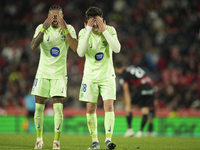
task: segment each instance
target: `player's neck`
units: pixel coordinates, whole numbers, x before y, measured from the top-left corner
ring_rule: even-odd
[[[92,30],[92,33],[97,35],[101,34],[101,32],[95,31]]]

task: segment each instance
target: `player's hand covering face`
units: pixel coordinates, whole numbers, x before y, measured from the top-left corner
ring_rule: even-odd
[[[65,25],[67,25],[65,21],[62,17],[58,16],[57,15],[57,20],[59,25],[63,30],[67,29],[67,26]]]
[[[53,18],[54,16],[53,15],[49,15],[48,17],[43,24],[43,27],[45,30],[49,28],[49,27],[52,23],[53,22]]]
[[[90,18],[87,23],[88,26],[93,27],[95,20],[94,18]]]
[[[103,18],[102,18],[98,16],[95,18],[98,28],[99,28],[99,32],[104,32],[106,29],[106,24],[105,19],[103,22]]]
[[[51,10],[49,13],[49,15],[53,15],[53,20],[52,24],[51,24],[53,28],[58,28],[59,26],[58,20],[58,16],[62,18],[63,18],[63,15],[61,11],[59,10]]]
[[[93,27],[93,32],[96,33],[104,32],[106,29],[106,22],[102,20],[104,19],[98,16],[97,15],[94,19],[93,17],[88,20],[87,25],[91,27]],[[85,26],[86,28],[86,23]]]

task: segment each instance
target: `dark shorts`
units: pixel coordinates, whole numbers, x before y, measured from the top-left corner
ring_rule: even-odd
[[[34,111],[28,111],[27,114],[28,119],[29,118],[34,117]]]
[[[140,107],[153,107],[154,105],[154,90],[153,86],[146,84],[144,85],[142,85],[138,87],[135,91],[131,93],[131,103],[135,105],[138,105]]]

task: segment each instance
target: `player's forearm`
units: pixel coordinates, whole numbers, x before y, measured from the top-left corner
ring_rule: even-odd
[[[124,91],[124,95],[125,101],[126,104],[130,104],[131,102],[131,96],[129,91],[127,90],[128,91]]]
[[[131,112],[131,96],[129,91],[124,91],[125,107],[125,110],[127,113]]]
[[[131,111],[131,96],[128,83],[125,83],[122,85],[124,93],[125,105],[125,109],[126,113],[132,112]]]
[[[83,57],[87,51],[88,42],[89,40],[89,35],[91,34],[86,33],[84,38],[81,40],[80,40],[78,45],[77,52],[80,57]]]
[[[78,43],[76,39],[72,38],[70,34],[66,34],[66,37],[69,45],[71,49],[75,52],[77,51]]]
[[[103,34],[107,41],[110,47],[115,53],[119,53],[121,48],[121,46],[118,40],[114,39],[106,29],[103,33]]]
[[[31,49],[33,50],[37,49],[37,48],[40,44],[42,41],[44,33],[40,32],[39,33],[36,37],[32,39],[31,44]]]

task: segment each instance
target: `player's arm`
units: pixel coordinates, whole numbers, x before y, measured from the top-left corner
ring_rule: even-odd
[[[84,24],[85,26],[86,32],[83,36],[83,32],[80,32],[84,30],[81,30],[79,33],[79,41],[78,45],[77,52],[80,57],[83,57],[87,51],[88,44],[91,31],[92,31],[92,27],[94,22],[94,19],[92,18],[90,18],[87,23],[87,24],[88,25]]]
[[[71,49],[75,52],[77,51],[77,49],[78,43],[76,39],[72,37],[70,33],[68,27],[67,29],[67,24],[64,19],[59,16],[58,17],[58,22],[61,28],[62,28],[65,33],[65,35]]]
[[[43,26],[39,32],[38,34],[36,33],[34,33],[38,35],[36,36],[35,38],[35,34],[34,37],[31,42],[31,48],[32,50],[36,50],[37,48],[40,44],[42,42],[44,33],[46,29],[48,29],[51,24],[53,20],[53,15],[50,15],[45,21],[43,24]]]
[[[121,46],[117,37],[117,34],[114,28],[113,27],[112,31],[113,29],[112,36],[111,35],[106,29],[106,24],[105,20],[103,21],[104,20],[100,17],[95,18],[97,19],[97,22],[99,27],[102,32],[102,33],[106,39],[110,47],[115,53],[119,53],[121,48]]]
[[[132,112],[131,111],[131,96],[129,88],[129,84],[126,82],[124,82],[122,86],[124,93],[125,105],[125,109],[126,113]]]

